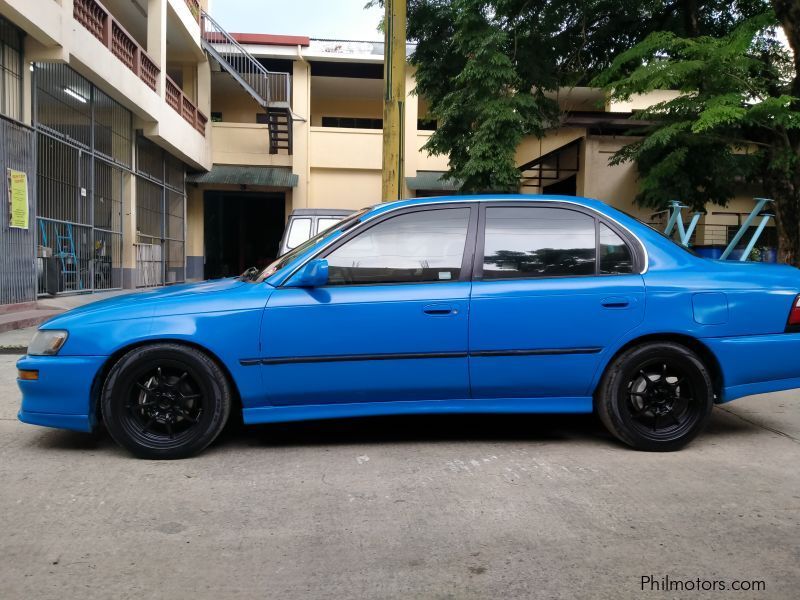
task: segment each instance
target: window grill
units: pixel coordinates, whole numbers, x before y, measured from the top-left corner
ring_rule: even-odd
[[[22,32],[9,22],[0,17],[0,114],[21,121],[22,117],[22,81],[23,77]]]
[[[127,110],[100,90],[95,88],[94,93],[94,109],[95,125],[94,140],[96,152],[128,168],[132,167],[132,145],[133,136],[131,115]]]
[[[38,253],[43,265],[39,272],[39,291],[53,293],[116,289],[122,287],[123,204],[124,192],[132,161],[132,114],[65,65],[36,63],[34,71],[35,123],[37,131],[37,219]]]
[[[137,285],[142,286],[175,283],[185,281],[185,166],[146,138],[138,137],[137,142],[137,201],[136,212],[137,234]]]

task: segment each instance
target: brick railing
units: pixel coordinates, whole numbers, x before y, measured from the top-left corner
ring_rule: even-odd
[[[198,23],[200,23],[201,15],[201,8],[199,0],[185,0],[186,3],[190,11]]]
[[[205,136],[206,132],[206,126],[208,119],[183,92],[179,86],[168,76],[166,78],[166,102],[200,133]]]
[[[138,43],[98,0],[74,0],[73,9],[73,17],[89,31],[147,85],[155,91],[160,70],[156,64]]]

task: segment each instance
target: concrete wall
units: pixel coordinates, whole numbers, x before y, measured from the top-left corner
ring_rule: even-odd
[[[251,123],[238,123],[219,122],[211,124],[212,152],[213,164],[246,165],[273,166],[284,166],[291,167],[293,156],[285,154],[269,154],[269,134],[267,125]]]
[[[177,112],[166,103],[164,77],[169,56],[168,47],[189,48],[188,60],[185,51],[182,57],[184,67],[197,74],[190,79],[191,94],[199,105],[208,105],[209,88],[197,84],[207,63],[201,47],[199,27],[183,0],[147,0],[147,17],[141,16],[142,26],[147,32],[146,52],[162,70],[156,92],[150,88],[80,23],[73,18],[73,0],[1,0],[0,14],[26,32],[25,65],[40,61],[66,63],[132,112],[136,119],[136,127],[142,129],[145,135],[194,168],[207,169],[211,167],[210,139],[202,135]],[[25,98],[30,99],[30,77],[25,76]],[[30,124],[30,110],[25,117]]]
[[[315,207],[357,209],[380,203],[381,185],[381,174],[380,169],[353,169],[347,170],[327,168],[312,167],[309,205]]]

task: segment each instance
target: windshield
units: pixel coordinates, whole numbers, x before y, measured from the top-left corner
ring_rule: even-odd
[[[341,221],[334,224],[310,238],[276,260],[266,267],[253,281],[260,282],[281,270],[288,264],[318,243],[324,238],[338,231],[344,230],[355,224],[371,207],[363,209]]]

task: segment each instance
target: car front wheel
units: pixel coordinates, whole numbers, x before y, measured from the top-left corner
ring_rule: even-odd
[[[231,404],[231,391],[226,377],[216,362],[198,350],[177,344],[154,344],[133,349],[122,357],[112,368],[103,387],[101,400],[103,419],[109,432],[115,441],[138,457],[152,459],[177,459],[195,455],[212,443],[222,430],[229,416]]]
[[[597,392],[596,408],[602,422],[614,436],[634,448],[647,451],[671,451],[681,449],[702,431],[710,417],[714,397],[711,377],[704,364],[694,352],[679,344],[668,342],[655,342],[639,345],[624,352],[610,364]]]

